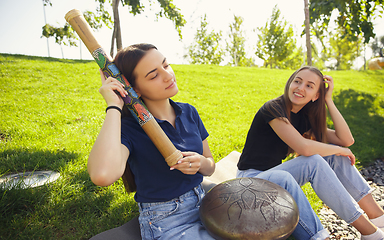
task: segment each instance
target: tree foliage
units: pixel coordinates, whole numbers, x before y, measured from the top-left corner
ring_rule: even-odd
[[[43,0],[43,5],[45,6],[49,5],[52,6],[51,0]]]
[[[77,46],[76,42],[73,40],[77,38],[76,37],[73,30],[72,29],[68,23],[63,26],[65,27],[54,27],[49,24],[47,24],[43,27],[42,36],[47,38],[51,37],[55,37],[55,42],[61,45],[63,44],[68,46]]]
[[[344,29],[339,28],[335,31],[328,34],[330,35],[329,42],[328,55],[328,59],[332,60],[328,66],[329,69],[334,70],[349,70],[353,65],[354,60],[359,57],[363,48],[363,42],[362,38],[358,38],[354,41],[352,41],[347,38],[343,37],[343,33]]]
[[[380,57],[378,56],[383,57],[384,40],[384,35],[380,37],[376,37],[372,43],[371,42],[371,47],[373,54],[373,56]]]
[[[77,46],[76,42],[77,38],[75,33],[71,26],[67,22],[63,27],[53,26],[49,24],[45,24],[42,28],[42,36],[47,38],[54,37],[57,44],[61,45],[63,44],[67,46]],[[98,11],[95,13],[86,10],[83,14],[85,19],[89,23],[90,27],[96,30],[102,28],[103,24],[109,27],[112,23],[111,19],[107,11],[99,9],[98,7]],[[48,4],[52,5],[49,0],[45,0],[44,4]]]
[[[224,51],[220,47],[220,43],[222,35],[221,31],[219,32],[213,32],[215,31],[208,32],[208,23],[205,15],[201,19],[201,23],[194,38],[194,42],[188,49],[188,55],[191,60],[190,62],[193,64],[219,64],[223,61]]]
[[[98,6],[94,12],[88,11],[84,13],[84,16],[90,25],[91,28],[96,30],[100,28],[105,25],[111,29],[110,25],[114,24],[114,28],[112,36],[112,42],[111,55],[113,55],[113,42],[116,40],[118,47],[116,48],[120,49],[122,44],[121,35],[119,33],[121,28],[117,10],[119,1],[123,6],[127,6],[131,14],[135,15],[144,12],[145,8],[143,1],[139,0],[95,0],[98,4]],[[186,21],[183,16],[180,12],[178,8],[173,4],[173,0],[148,0],[151,7],[155,2],[160,6],[160,10],[155,14],[157,18],[160,17],[165,17],[169,19],[174,22],[174,25],[179,34],[179,37],[182,39],[181,28],[185,25]],[[43,26],[43,37],[54,37],[57,39],[63,38],[68,38],[68,43],[72,42],[76,39],[75,35],[58,35],[62,33],[59,29],[66,27],[54,27],[50,25],[48,26]],[[114,14],[112,19],[109,13],[105,8],[106,4],[108,4],[114,7],[116,9],[113,9]],[[44,35],[44,28],[49,28],[50,32],[54,32],[55,35]],[[44,7],[48,5],[52,6],[51,0],[43,0]],[[120,39],[116,39],[118,36]]]
[[[254,59],[250,59],[246,58],[245,45],[245,43],[246,39],[245,39],[243,30],[241,29],[244,19],[240,16],[238,16],[234,15],[234,21],[233,23],[229,25],[230,30],[229,33],[229,42],[226,43],[226,49],[230,56],[230,61],[232,65],[237,66],[250,66],[254,65],[253,60]]]
[[[259,31],[256,52],[255,51],[256,56],[263,60],[264,60],[264,67],[277,68],[286,68],[295,69],[301,66],[303,62],[302,48],[296,48],[296,42],[293,29],[291,25],[288,25],[287,21],[280,19],[280,11],[276,5],[273,9],[271,17],[264,26],[257,29]]]
[[[384,0],[352,0],[348,1],[342,0],[310,0],[310,21],[312,25],[315,22],[320,23],[321,30],[325,30],[329,23],[332,13],[335,9],[338,10],[336,22],[338,26],[344,29],[343,39],[345,37],[353,41],[357,41],[358,36],[361,35],[364,37],[364,43],[368,43],[370,39],[375,37],[373,30],[373,25],[372,21],[375,16],[376,9],[380,16],[383,14],[384,7],[383,6]]]
[[[182,38],[181,29],[186,23],[186,21],[178,8],[173,4],[173,0],[149,0],[150,8],[156,3],[160,6],[160,10],[156,13],[155,14],[156,17],[165,17],[172,21],[174,23],[175,27],[179,34],[179,37]],[[145,8],[145,5],[143,5],[143,1],[139,0],[120,0],[123,6],[127,6],[129,8],[129,12],[134,15],[140,14],[144,12]],[[106,0],[94,0],[97,1],[102,1],[104,2]]]
[[[173,0],[157,0],[159,3],[161,8],[160,12],[157,13],[156,16],[161,17],[165,17],[171,20],[174,24],[179,34],[179,37],[182,38],[181,29],[186,23],[186,21],[181,13],[180,13],[178,8],[173,4]]]

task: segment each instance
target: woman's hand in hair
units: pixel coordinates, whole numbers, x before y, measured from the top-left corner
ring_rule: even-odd
[[[331,76],[325,75],[324,76],[324,83],[326,84],[325,101],[327,102],[328,100],[332,100],[332,97],[334,86],[333,78]]]
[[[102,85],[99,90],[100,94],[101,93],[105,100],[108,106],[117,106],[121,108],[123,107],[124,103],[124,102],[120,96],[117,95],[115,91],[116,91],[123,97],[124,97],[128,94],[125,90],[123,84],[118,81],[117,79],[110,77],[109,76],[107,80],[101,70],[100,71]]]
[[[334,130],[328,129],[327,132],[327,139],[329,143],[334,144],[340,146],[348,147],[354,144],[354,139],[349,127],[344,118],[336,106],[332,99],[332,94],[334,87],[334,82],[332,77],[324,75],[324,82],[328,85],[326,89],[325,100],[328,110],[334,126]],[[354,162],[354,155],[350,160]]]

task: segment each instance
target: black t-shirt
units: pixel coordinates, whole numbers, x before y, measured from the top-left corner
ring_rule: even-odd
[[[253,169],[265,171],[282,163],[282,160],[286,158],[288,151],[288,145],[283,141],[279,137],[273,130],[269,123],[269,122],[275,118],[273,115],[266,110],[266,105],[271,103],[271,101],[277,101],[281,108],[282,104],[279,97],[279,99],[275,99],[268,102],[263,105],[256,114],[254,118],[247,136],[246,142],[237,166],[241,170]],[[302,110],[297,113],[290,112],[291,123],[300,134],[305,134],[311,127],[307,116]]]

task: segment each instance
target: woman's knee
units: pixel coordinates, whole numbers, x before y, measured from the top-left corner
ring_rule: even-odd
[[[324,157],[324,158],[332,168],[335,168],[337,166],[345,166],[350,167],[351,165],[351,161],[348,157],[344,156],[331,155]]]
[[[282,170],[271,170],[273,171],[269,171],[263,172],[264,173],[258,175],[257,177],[270,181],[279,185],[282,186],[282,187],[292,183],[297,184],[296,180],[293,177],[289,172]]]
[[[316,154],[311,156],[305,157],[303,158],[305,158],[303,163],[309,166],[316,167],[314,168],[325,167],[329,167],[328,163],[327,163],[323,157],[318,154]]]

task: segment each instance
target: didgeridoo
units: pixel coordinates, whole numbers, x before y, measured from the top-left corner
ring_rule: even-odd
[[[122,97],[125,104],[139,123],[159,151],[162,155],[169,166],[175,165],[179,159],[183,157],[180,151],[175,148],[175,147],[161,128],[157,122],[125,78],[120,72],[118,68],[114,65],[103,49],[96,40],[90,27],[80,10],[74,9],[65,14],[65,19],[77,33],[92,55],[96,62],[103,72],[106,77],[112,76],[124,84],[124,88],[128,93],[127,97]]]

